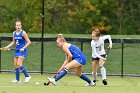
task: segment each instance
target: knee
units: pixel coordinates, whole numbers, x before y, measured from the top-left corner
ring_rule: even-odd
[[[14,64],[14,67],[17,68],[17,66],[18,65]]]
[[[76,76],[81,76],[82,73],[76,72],[75,73]]]
[[[70,67],[66,65],[64,68],[65,69],[69,70],[70,68]]]
[[[103,66],[99,66],[100,71],[101,70],[105,69],[105,67]]]
[[[20,68],[21,66],[20,62],[19,64],[18,62],[15,66],[15,67]]]

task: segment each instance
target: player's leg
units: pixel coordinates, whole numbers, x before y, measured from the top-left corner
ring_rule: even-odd
[[[97,67],[99,63],[99,60],[94,60],[92,63],[92,75],[94,79],[93,81],[95,84],[98,80],[97,75]]]
[[[104,63],[104,60],[103,59],[99,59],[99,67],[102,77],[102,81],[104,85],[107,85],[106,76],[106,70],[104,66],[103,67]]]
[[[24,61],[25,57],[21,56],[19,56],[17,62],[17,66],[21,69],[24,74],[25,78],[25,81],[23,82],[28,82],[31,78],[28,73],[26,68],[24,68],[26,67],[22,65],[23,61]]]
[[[88,83],[86,86],[94,86],[95,84],[88,78],[86,74],[82,73],[83,66],[81,64],[80,66],[75,68],[75,74],[80,77],[80,78]],[[78,62],[77,61],[77,63],[78,63]]]
[[[18,58],[16,57],[14,57],[14,61],[15,73],[16,79],[11,82],[15,83],[19,83],[20,77],[20,69],[21,68],[17,67],[17,62]]]
[[[61,78],[67,74],[69,69],[75,68],[81,65],[81,64],[73,60],[74,61],[69,62],[61,72],[54,78],[48,78],[48,79],[52,84],[56,85],[56,81],[60,80]]]
[[[73,61],[69,62],[61,72],[56,76],[55,81],[57,81],[63,77],[63,76],[67,74],[68,70],[79,66],[81,65],[77,62],[76,63],[73,59]]]

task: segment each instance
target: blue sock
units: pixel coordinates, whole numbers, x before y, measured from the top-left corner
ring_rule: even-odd
[[[86,76],[86,75],[82,73],[82,76],[81,74],[80,78],[89,83],[92,81]]]
[[[67,74],[67,69],[62,70],[57,76],[56,75],[55,81],[57,81]]]
[[[19,68],[15,68],[15,70],[16,80],[19,81],[20,73],[20,69]]]
[[[24,77],[29,77],[29,76],[25,67],[22,65],[20,68],[24,74],[26,76]]]

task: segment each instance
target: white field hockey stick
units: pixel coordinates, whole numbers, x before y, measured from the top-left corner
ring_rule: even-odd
[[[103,65],[105,62],[107,58],[108,54],[110,50],[110,49],[109,47],[106,53],[105,59],[102,63],[101,65]]]
[[[107,50],[105,58],[107,58],[108,54],[110,50],[110,48],[107,49],[109,50]]]
[[[10,50],[14,50],[16,49],[10,48],[6,49],[0,48],[0,51],[5,51]]]

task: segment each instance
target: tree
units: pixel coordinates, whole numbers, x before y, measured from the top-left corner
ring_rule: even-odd
[[[140,0],[45,0],[45,16],[44,14],[45,22],[45,32],[48,33],[74,33],[72,34],[79,33],[91,33],[92,30],[97,29],[98,29],[104,32],[101,33],[116,34],[140,34],[140,26],[139,28],[140,20],[140,16],[139,18],[140,12],[139,13],[140,7],[139,5],[140,1]],[[0,19],[0,32],[13,32],[15,29],[13,25],[16,18],[18,18],[21,20],[25,30],[29,33],[39,33],[43,30],[41,30],[42,22],[41,23],[42,0],[0,0],[0,12],[1,10]]]

